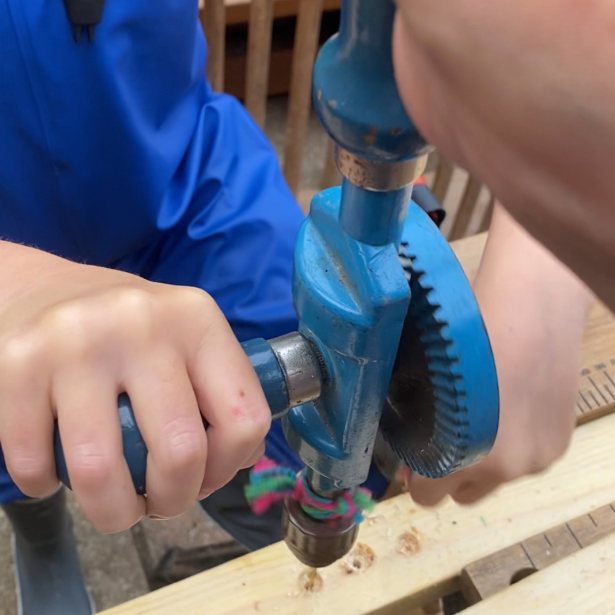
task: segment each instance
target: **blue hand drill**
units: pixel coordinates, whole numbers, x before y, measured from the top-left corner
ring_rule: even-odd
[[[296,243],[293,291],[300,331],[271,341],[253,340],[244,344],[275,417],[283,417],[286,440],[305,463],[308,483],[315,492],[328,497],[366,481],[377,437],[381,435],[396,456],[415,471],[435,479],[480,460],[492,446],[497,431],[499,408],[496,372],[488,338],[471,288],[450,248],[428,216],[411,202],[412,184],[422,174],[429,149],[404,110],[396,88],[391,57],[391,39],[395,8],[392,0],[343,0],[341,31],[322,48],[314,70],[314,104],[324,127],[336,143],[336,163],[343,177],[343,186],[317,194]],[[283,520],[287,544],[303,563],[317,567],[331,564],[350,550],[358,532],[353,521],[318,522],[289,500]],[[137,491],[146,493],[145,476],[147,453],[126,395],[121,395],[119,406],[125,453]],[[56,431],[56,459],[59,476],[69,485],[60,439]]]

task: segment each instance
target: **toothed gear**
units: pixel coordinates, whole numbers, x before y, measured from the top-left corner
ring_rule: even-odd
[[[400,249],[400,259],[410,286],[411,300],[391,382],[380,425],[381,432],[399,458],[415,472],[431,478],[439,478],[479,461],[492,446],[497,430],[499,415],[499,398],[495,365],[488,337],[472,289],[452,249],[428,216],[412,202],[405,224]]]

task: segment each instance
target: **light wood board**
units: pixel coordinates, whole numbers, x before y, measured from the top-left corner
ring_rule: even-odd
[[[615,505],[611,503],[588,514],[570,520],[565,523],[523,541],[471,564],[462,570],[461,581],[462,591],[469,604],[474,604],[490,597],[508,588],[512,583],[546,568],[585,548],[615,533]]]
[[[615,464],[612,453],[615,440],[615,416],[611,415],[577,428],[568,454],[544,476],[525,479],[507,486],[478,505],[464,508],[450,502],[435,511],[418,509],[405,494],[380,504],[361,528],[358,549],[342,562],[320,571],[321,587],[316,591],[306,591],[304,570],[282,543],[249,555],[109,611],[107,615],[231,615],[259,612],[284,615],[401,615],[412,607],[455,590],[459,573],[467,564],[538,533],[615,501]]]
[[[468,615],[561,615],[565,614],[584,615],[612,615],[615,611],[615,535],[604,539],[594,545],[580,551],[543,571],[537,573],[512,586],[503,592],[462,612]]]

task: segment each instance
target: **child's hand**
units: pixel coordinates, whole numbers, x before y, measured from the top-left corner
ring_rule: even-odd
[[[271,414],[254,371],[218,307],[204,291],[152,283],[127,273],[71,263],[34,250],[0,242],[0,257],[11,266],[0,272],[4,290],[0,300],[0,440],[10,475],[24,493],[32,497],[45,497],[57,487],[52,442],[54,419],[58,420],[72,488],[85,514],[104,533],[128,529],[144,515],[160,518],[176,517],[197,499],[225,485],[240,468],[248,467],[262,454],[263,440],[270,426]],[[147,473],[147,499],[136,495],[122,452],[116,397],[127,391],[149,451]],[[203,417],[209,425],[205,432]]]
[[[576,398],[580,367],[580,342],[591,297],[574,276],[533,240],[501,209],[496,209],[488,244],[475,285],[477,295],[490,337],[497,365],[501,404],[500,426],[494,448],[486,460],[472,467],[439,480],[429,480],[414,474],[406,476],[409,491],[417,503],[428,506],[435,505],[447,495],[462,504],[473,503],[504,483],[525,475],[541,472],[566,451],[575,425],[574,403]]]

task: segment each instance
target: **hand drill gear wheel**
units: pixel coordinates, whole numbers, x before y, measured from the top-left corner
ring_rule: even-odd
[[[399,458],[414,471],[430,478],[439,478],[476,462],[489,448],[486,444],[497,430],[499,398],[495,365],[487,333],[472,289],[452,249],[428,216],[418,206],[411,204],[402,236],[400,256],[411,290],[411,300],[380,425],[381,432]]]

